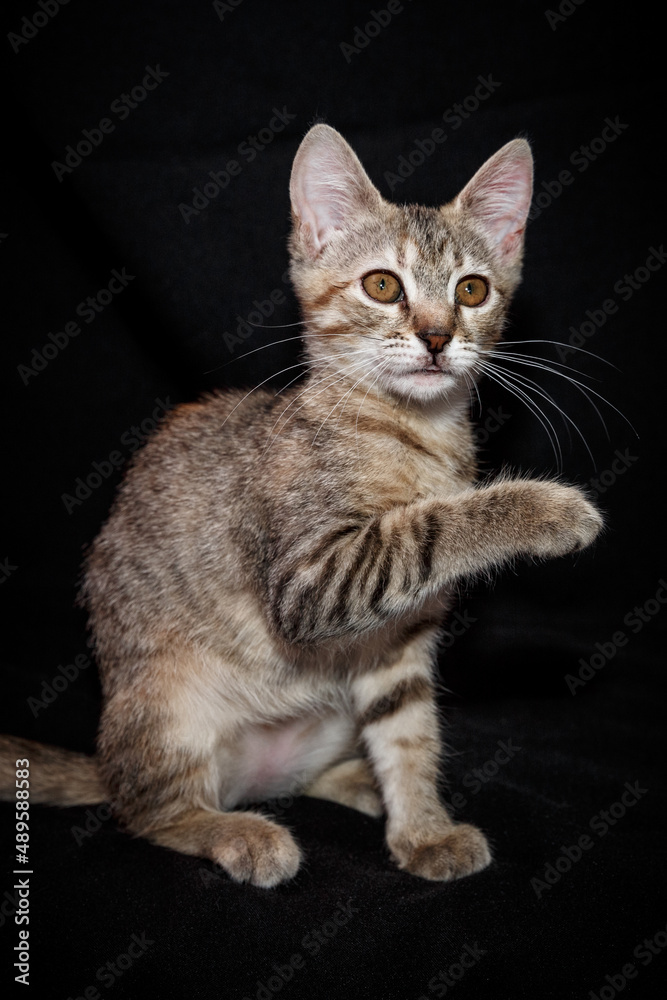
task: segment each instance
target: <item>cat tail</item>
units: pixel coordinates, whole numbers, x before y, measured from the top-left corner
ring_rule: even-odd
[[[61,806],[88,805],[108,801],[109,795],[102,782],[95,757],[59,748],[14,736],[0,735],[0,800],[14,800],[18,786],[25,788],[16,772],[21,771],[21,780],[25,775],[25,769],[29,770],[29,796],[26,800],[33,804],[47,804]]]

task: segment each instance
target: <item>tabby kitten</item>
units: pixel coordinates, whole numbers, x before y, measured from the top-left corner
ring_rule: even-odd
[[[440,208],[391,205],[377,192],[351,148],[334,129],[320,123],[307,132],[292,169],[291,276],[304,316],[309,377],[288,392],[216,393],[171,413],[131,465],[108,520],[88,553],[83,591],[102,679],[104,704],[95,759],[8,737],[4,742],[4,771],[18,756],[32,759],[32,800],[67,805],[109,800],[125,829],[162,846],[214,860],[237,881],[270,888],[296,875],[302,853],[290,831],[246,804],[297,793],[333,800],[373,816],[386,815],[386,844],[399,867],[427,879],[448,880],[482,870],[492,860],[485,837],[475,826],[453,823],[437,792],[441,748],[434,692],[434,658],[454,585],[518,557],[557,557],[590,544],[602,526],[600,516],[576,488],[539,480],[505,478],[475,487],[475,455],[469,412],[470,391],[482,362],[500,338],[510,299],[518,283],[532,184],[532,155],[525,140],[511,141],[485,163],[456,199]]]

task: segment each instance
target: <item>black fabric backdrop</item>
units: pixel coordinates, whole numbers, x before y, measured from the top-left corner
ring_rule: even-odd
[[[667,567],[662,538],[664,251],[661,61],[652,41],[658,25],[628,8],[565,0],[548,11],[541,4],[313,3],[70,2],[6,2],[2,247],[7,457],[3,492],[10,505],[0,571],[4,612],[1,730],[90,752],[99,712],[99,687],[74,599],[82,549],[102,524],[124,463],[161,412],[214,386],[287,383],[300,353],[296,340],[241,356],[299,330],[260,330],[239,321],[292,324],[299,316],[285,276],[289,166],[311,121],[323,118],[347,136],[385,196],[434,204],[452,198],[487,156],[519,133],[531,139],[536,159],[536,207],[528,232],[525,278],[514,305],[509,340],[573,342],[603,359],[538,343],[521,349],[577,369],[569,373],[610,402],[594,397],[607,429],[578,387],[538,369],[525,369],[570,419],[541,398],[562,449],[562,475],[596,492],[610,524],[602,541],[580,557],[503,573],[494,585],[464,590],[441,663],[449,756],[447,794],[459,817],[480,824],[494,842],[495,860],[490,870],[452,885],[431,884],[396,871],[384,850],[382,823],[332,804],[301,799],[279,810],[304,846],[308,861],[293,883],[269,892],[232,884],[205,861],[180,856],[119,833],[104,809],[33,809],[30,833],[30,987],[15,988],[35,997],[263,998],[273,997],[494,998],[657,997],[667,977],[664,836],[662,663]],[[480,442],[483,470],[558,471],[554,450],[539,420],[504,388],[481,384]],[[14,810],[4,804],[0,930],[3,988],[14,986]]]

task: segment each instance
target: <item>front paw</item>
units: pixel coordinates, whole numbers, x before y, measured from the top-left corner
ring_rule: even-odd
[[[503,496],[503,500],[514,506],[512,521],[518,550],[526,554],[544,558],[560,556],[579,551],[592,543],[603,527],[603,520],[599,512],[578,488],[547,481],[529,480],[512,482],[508,495]]]
[[[460,824],[444,828],[439,835],[430,835],[423,843],[413,838],[399,839],[389,845],[393,856],[400,868],[420,877],[436,881],[450,881],[482,870],[488,866],[492,859],[487,840],[480,830],[470,824]]]
[[[562,555],[580,550],[591,544],[603,528],[603,520],[598,510],[590,503],[579,489],[554,483],[545,483],[546,491],[546,502],[544,508],[538,511],[538,517],[541,521],[541,545],[545,555]]]

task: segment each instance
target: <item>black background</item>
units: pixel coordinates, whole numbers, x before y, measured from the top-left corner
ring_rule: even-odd
[[[230,884],[209,865],[125,837],[107,820],[79,843],[71,831],[92,818],[85,810],[34,809],[31,833],[32,996],[76,997],[95,984],[102,996],[236,998],[259,996],[433,998],[428,982],[476,944],[485,954],[448,992],[459,998],[581,997],[618,988],[622,966],[635,963],[623,996],[653,998],[667,975],[667,954],[644,966],[632,949],[665,929],[662,771],[664,715],[660,640],[667,614],[656,595],[667,572],[663,539],[664,273],[642,271],[633,294],[619,290],[667,236],[662,210],[662,58],[652,42],[658,26],[629,8],[564,1],[562,15],[548,16],[541,4],[406,3],[358,52],[343,49],[383,4],[243,1],[218,13],[212,3],[70,1],[15,52],[8,38],[41,8],[24,1],[5,3],[1,246],[7,416],[4,497],[9,503],[0,599],[5,613],[1,730],[92,751],[99,708],[99,687],[92,664],[46,705],[58,668],[87,653],[85,621],[74,605],[81,555],[105,517],[122,470],[116,469],[68,512],[63,498],[114,452],[129,458],[128,432],[164,402],[173,406],[217,385],[286,384],[299,357],[298,340],[256,350],[299,330],[256,330],[231,352],[223,335],[278,289],[286,298],[264,322],[287,325],[299,319],[295,300],[285,281],[289,169],[300,139],[312,122],[322,118],[346,135],[385,197],[435,204],[451,199],[488,156],[518,134],[532,142],[541,212],[529,223],[524,280],[513,306],[510,341],[565,341],[611,298],[619,308],[580,342],[587,352],[559,356],[552,344],[515,348],[575,367],[569,374],[605,398],[593,397],[605,424],[579,388],[535,368],[514,369],[536,380],[573,423],[533,393],[552,421],[563,453],[560,468],[544,427],[519,400],[488,380],[480,386],[483,472],[509,467],[589,485],[601,475],[608,530],[594,548],[575,559],[505,571],[495,583],[462,590],[459,614],[467,626],[442,655],[450,795],[467,800],[457,815],[482,825],[493,841],[497,861],[486,873],[447,887],[396,872],[383,847],[382,824],[332,804],[301,799],[284,810],[309,859],[293,883],[270,892]],[[179,208],[232,158],[242,170],[187,224]],[[60,182],[52,166],[107,116],[116,128]],[[539,897],[530,883],[586,832],[594,846]],[[114,267],[135,277],[89,325],[75,314],[79,303],[108,285]],[[135,932],[154,942],[111,987],[95,979],[98,968],[125,951]],[[601,837],[589,823],[636,781],[648,791]],[[168,76],[123,120],[109,108],[157,65]],[[295,116],[250,163],[238,145],[270,124],[277,108]],[[78,317],[81,332],[32,376],[25,373],[49,338]],[[474,93],[480,77],[494,79],[494,90],[458,127],[442,115]],[[438,127],[447,137],[398,185],[388,177]],[[1,981],[11,986],[16,929],[3,896]],[[601,135],[608,117],[627,127],[583,169],[576,151]],[[303,941],[311,929],[331,929],[338,904],[350,902],[352,917],[313,955]],[[493,759],[501,739],[521,749],[477,790],[469,774]],[[566,681],[597,653],[599,671],[572,695]],[[297,952],[305,959],[289,982],[260,988]],[[11,892],[13,856],[8,852],[0,892]],[[9,851],[13,842],[12,807],[2,806]],[[574,178],[559,194],[555,181],[564,169]],[[647,621],[637,628],[634,609],[647,603]]]

